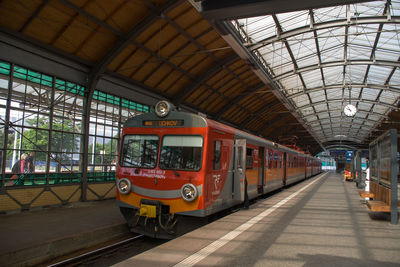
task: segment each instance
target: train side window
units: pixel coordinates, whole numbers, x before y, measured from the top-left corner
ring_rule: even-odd
[[[214,152],[213,165],[213,169],[216,170],[220,170],[221,166],[221,144],[222,142],[218,140],[217,140],[215,141],[214,142]]]
[[[242,163],[242,159],[241,161],[243,154],[243,149],[240,145],[238,148],[237,163],[237,168],[243,168]]]
[[[273,155],[271,150],[269,153],[269,160],[268,167],[270,170],[273,166],[272,167]]]
[[[253,167],[253,149],[249,148],[247,148],[246,153],[246,169],[252,169]]]

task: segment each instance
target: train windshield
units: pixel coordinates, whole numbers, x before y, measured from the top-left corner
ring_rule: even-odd
[[[120,165],[128,167],[134,167],[155,168],[157,161],[157,157],[159,142],[159,137],[155,135],[125,135],[123,141],[121,161]]]
[[[173,135],[164,136],[162,143],[159,166],[162,169],[166,169],[187,170],[196,171],[200,170],[201,166],[201,159],[203,143],[203,138],[200,136],[189,136]]]

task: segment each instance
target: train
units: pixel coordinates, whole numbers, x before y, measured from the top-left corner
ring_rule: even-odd
[[[321,172],[321,161],[317,158],[294,149],[287,147],[213,120],[203,115],[178,110],[170,102],[163,100],[157,103],[153,112],[143,114],[127,119],[123,126],[116,174],[117,204],[128,225],[133,232],[156,238],[171,239],[179,235],[180,223],[187,217],[203,218],[227,209],[246,203],[247,201],[305,179]]]

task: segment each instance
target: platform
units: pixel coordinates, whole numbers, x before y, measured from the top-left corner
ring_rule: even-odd
[[[126,266],[281,266],[400,266],[400,225],[390,225],[390,215],[379,213],[371,213],[363,202],[354,183],[342,181],[344,176],[331,172],[319,175],[252,205],[249,210],[241,210],[203,227],[115,265],[119,267]]]
[[[66,206],[19,213],[15,214],[4,214],[0,215],[0,233],[1,237],[0,248],[0,266],[30,266],[73,251],[91,246],[129,233],[129,230],[114,200],[106,200],[102,201],[73,203]]]

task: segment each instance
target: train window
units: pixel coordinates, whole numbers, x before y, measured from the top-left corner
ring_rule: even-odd
[[[272,167],[272,165],[273,155],[271,151],[269,153],[269,159],[268,168],[271,169]]]
[[[120,164],[127,167],[138,167],[153,168],[156,166],[159,141],[159,137],[154,135],[125,135],[123,141],[121,161]]]
[[[253,167],[253,149],[249,148],[247,148],[246,153],[246,169],[252,169]]]
[[[159,166],[162,169],[190,170],[196,171],[200,170],[201,166],[203,139],[201,136],[189,136],[173,135],[164,136],[162,143]]]
[[[273,166],[274,169],[278,168],[277,167],[278,156],[277,153],[274,153]]]
[[[280,153],[278,160],[279,158],[278,166],[279,164],[278,168],[282,168],[282,158],[283,158],[281,154]]]
[[[213,165],[213,169],[215,170],[219,170],[221,167],[221,141],[217,141],[219,140],[215,141],[214,142],[214,152]]]

